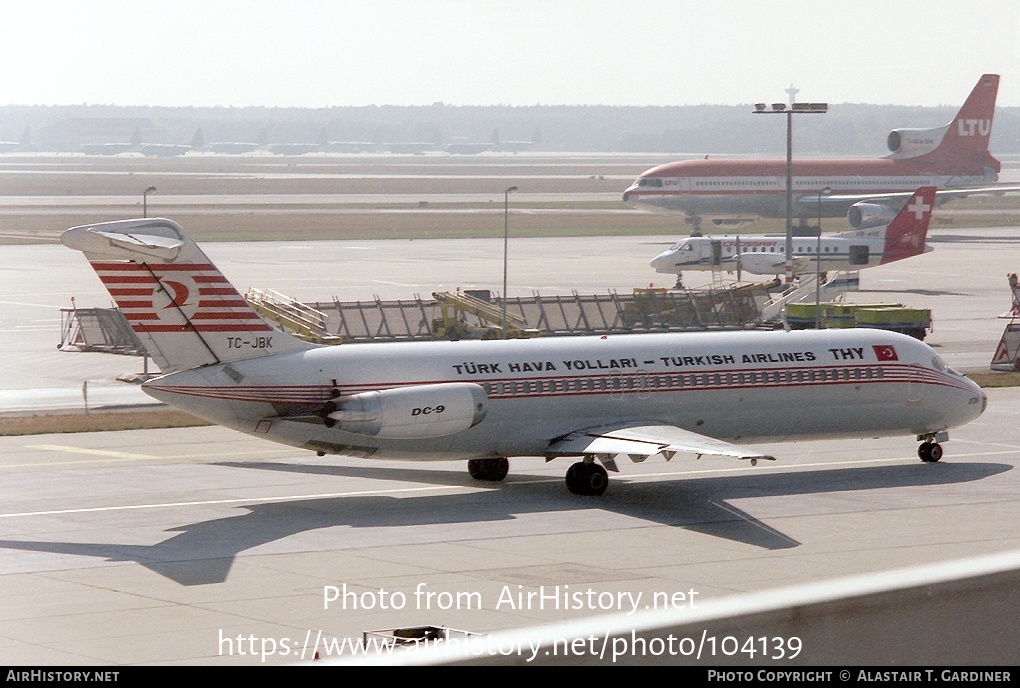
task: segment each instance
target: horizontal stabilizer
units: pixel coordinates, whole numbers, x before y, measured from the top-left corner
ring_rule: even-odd
[[[125,234],[110,233],[93,229],[88,233],[108,239],[112,245],[149,256],[171,259],[175,257],[184,243],[177,239],[155,235]]]

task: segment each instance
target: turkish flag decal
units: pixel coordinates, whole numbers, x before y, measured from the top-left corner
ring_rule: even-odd
[[[873,348],[878,361],[898,361],[898,356],[893,346],[889,345],[874,345]]]

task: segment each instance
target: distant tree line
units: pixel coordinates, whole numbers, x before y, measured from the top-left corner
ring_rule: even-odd
[[[785,150],[785,118],[751,116],[752,105],[731,106],[715,105],[641,107],[591,105],[563,106],[454,106],[437,103],[430,106],[374,106],[319,108],[221,107],[128,107],[97,105],[0,107],[0,150],[34,150],[52,152],[79,152],[86,146],[146,146],[180,152],[195,147],[242,151],[236,146],[293,146],[292,152],[317,149],[346,150],[403,144],[406,151],[443,150],[469,153],[484,150],[544,150],[562,152],[631,152],[749,154],[782,154]],[[951,121],[959,106],[925,107],[831,104],[828,114],[797,118],[794,133],[796,150],[801,154],[856,155],[883,155],[886,151],[886,137],[893,128],[937,127]],[[992,151],[1003,154],[1020,153],[1020,108],[998,108],[993,132]]]

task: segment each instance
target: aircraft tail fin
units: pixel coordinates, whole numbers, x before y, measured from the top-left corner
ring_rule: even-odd
[[[926,238],[935,201],[936,187],[928,186],[918,189],[896,217],[884,230],[885,240],[881,265],[924,253],[926,246]]]
[[[1001,163],[990,154],[989,147],[999,80],[999,74],[984,74],[980,78],[967,99],[953,120],[949,124],[941,141],[935,149],[923,156],[934,162],[951,162],[956,166],[961,166],[967,175],[983,174],[988,177],[1001,171]]]
[[[161,371],[168,373],[209,365],[309,349],[317,345],[302,341],[273,327],[260,316],[227,280],[177,223],[163,218],[148,218],[83,225],[66,230],[60,238],[64,245],[83,252]]]

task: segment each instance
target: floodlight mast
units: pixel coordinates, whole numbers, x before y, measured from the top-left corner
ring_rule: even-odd
[[[503,283],[502,306],[502,324],[501,339],[506,339],[507,321],[507,279],[508,257],[508,221],[509,209],[508,200],[511,193],[518,191],[518,186],[510,186],[504,190],[504,240],[503,263]]]
[[[794,103],[788,108],[785,103],[771,103],[771,110],[767,108],[765,103],[756,103],[753,114],[779,114],[786,115],[787,121],[786,193],[786,227],[785,250],[785,277],[788,284],[793,282],[793,264],[792,259],[793,249],[792,226],[793,205],[792,158],[792,114],[822,114],[826,112],[828,107],[827,103]]]

